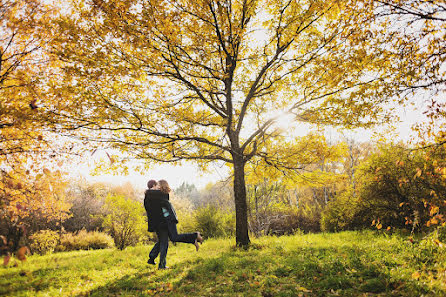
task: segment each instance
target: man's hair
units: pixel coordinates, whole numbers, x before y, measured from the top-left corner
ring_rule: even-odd
[[[149,180],[147,184],[148,188],[150,189],[157,185],[157,181],[155,180]]]

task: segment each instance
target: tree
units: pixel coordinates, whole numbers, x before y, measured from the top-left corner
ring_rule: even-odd
[[[47,109],[48,119],[54,121],[54,129],[60,133],[95,141],[134,155],[139,159],[166,162],[194,160],[204,167],[210,162],[222,162],[232,166],[236,222],[236,245],[249,245],[245,176],[245,165],[250,162],[262,162],[282,171],[303,169],[301,161],[305,161],[305,137],[296,141],[285,137],[290,129],[281,129],[277,123],[297,121],[313,125],[366,126],[381,119],[382,105],[368,97],[377,91],[379,79],[386,71],[385,66],[371,78],[365,74],[376,53],[368,53],[361,48],[350,45],[354,26],[341,1],[199,0],[93,1],[72,1],[67,13],[55,20],[52,34],[55,38],[51,50],[61,61],[62,72],[50,84]]]
[[[42,172],[35,174],[22,167],[17,167],[12,170],[0,170],[0,231],[7,239],[13,252],[18,248],[23,235],[37,231],[44,227],[45,223],[52,222],[52,225],[60,228],[62,223],[70,216],[69,211],[70,206],[65,200],[64,190],[66,185],[62,174],[58,171],[50,172],[47,168]]]
[[[87,231],[92,231],[101,229],[103,220],[106,214],[103,207],[105,199],[110,192],[109,187],[101,183],[90,184],[84,179],[80,179],[80,180],[72,182],[67,186],[66,193],[67,199],[71,205],[70,211],[71,217],[66,220],[63,225],[65,229],[70,232],[75,232],[84,229]]]
[[[41,107],[40,94],[42,83],[49,74],[49,66],[52,62],[42,49],[49,42],[48,32],[42,29],[50,11],[48,7],[39,0],[5,0],[0,2],[0,158],[0,204],[2,208],[0,216],[2,229],[8,235],[8,239],[13,241],[14,250],[25,231],[31,232],[36,230],[39,223],[44,224],[57,219],[59,225],[67,216],[67,206],[59,189],[64,183],[60,175],[54,172],[44,179],[40,180],[42,168],[49,164],[41,165],[50,160],[55,164],[55,145],[52,141],[56,136],[49,137],[44,121],[42,122],[38,111]]]
[[[387,77],[387,82],[393,84],[393,88],[399,93],[406,94],[421,89],[432,91],[433,95],[441,93],[445,91],[446,74],[443,68],[446,51],[446,43],[445,38],[446,30],[445,5],[440,1],[409,0],[405,1],[393,0],[352,0],[349,6],[352,10],[358,10],[355,21],[361,24],[362,34],[357,35],[356,41],[367,50],[376,50],[381,51],[384,47],[388,62],[395,63]]]
[[[363,32],[354,42],[368,51],[384,52],[386,58],[384,63],[393,65],[383,81],[383,88],[387,92],[381,92],[380,97],[387,96],[398,96],[401,101],[420,102],[424,99],[424,111],[431,120],[428,124],[418,126],[421,138],[426,139],[420,145],[425,145],[433,140],[438,144],[446,143],[445,120],[445,106],[444,97],[446,82],[445,60],[446,56],[446,7],[444,1],[401,0],[353,0],[350,4],[350,9],[361,12],[356,14],[356,22]]]
[[[181,197],[181,198],[189,200],[193,207],[197,207],[200,203],[200,194],[194,184],[190,184],[186,182],[183,182],[179,187],[174,190],[175,196]]]
[[[398,96],[401,102],[408,101],[414,103],[418,101],[423,103],[422,110],[429,120],[425,123],[418,123],[414,128],[418,133],[420,140],[417,145],[431,154],[434,159],[437,149],[430,150],[435,145],[441,151],[446,143],[446,103],[444,99],[446,80],[445,62],[446,58],[446,7],[444,1],[433,1],[411,0],[404,1],[394,0],[360,0],[352,1],[350,6],[352,10],[363,10],[357,16],[356,21],[364,31],[362,35],[368,38],[357,38],[356,43],[368,50],[385,52],[386,59],[385,63],[392,64],[384,81],[383,89],[387,91],[377,95],[381,98],[391,96]],[[441,171],[443,164],[436,168]],[[438,178],[444,178],[441,174]]]

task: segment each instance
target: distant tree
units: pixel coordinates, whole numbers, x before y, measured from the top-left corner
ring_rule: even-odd
[[[195,208],[196,207],[200,204],[200,194],[195,185],[194,184],[190,184],[186,182],[183,182],[179,187],[174,190],[174,192],[177,197],[182,197],[189,200]]]
[[[345,160],[342,165],[342,172],[348,176],[348,181],[353,189],[357,186],[355,184],[355,180],[357,169],[357,167],[371,155],[376,147],[375,145],[369,142],[358,142],[351,138],[347,138],[346,140],[347,151]]]
[[[258,182],[255,184],[248,184],[247,187],[248,213],[248,220],[251,231],[257,236],[267,234],[274,219],[279,216],[279,212],[285,208],[289,208],[291,207],[288,203],[283,203],[283,196],[286,195],[286,188],[283,182],[265,179],[263,182]]]
[[[211,183],[207,184],[205,188],[200,191],[200,197],[199,206],[202,207],[211,205],[220,209],[224,211],[229,210],[231,211],[234,210],[234,206],[233,202],[234,198],[233,187],[232,183],[228,181],[219,181],[221,182]]]
[[[110,192],[110,187],[101,183],[89,183],[84,178],[70,183],[67,187],[67,194],[66,192],[67,200],[71,205],[70,209],[71,217],[66,220],[63,225],[66,231],[75,232],[84,229],[88,231],[98,230],[102,229],[102,224],[105,214],[103,207],[105,199]]]
[[[181,195],[187,196],[193,193],[197,192],[197,189],[195,185],[194,184],[190,184],[186,182],[183,182],[179,187],[175,189],[175,191],[178,195],[182,194]]]
[[[83,229],[90,231],[102,229],[103,220],[106,214],[103,206],[107,195],[122,196],[142,204],[143,194],[138,192],[130,182],[125,183],[122,185],[118,185],[103,183],[92,183],[83,178],[69,184],[67,187],[67,199],[71,205],[70,211],[72,215],[68,220],[64,222],[64,228],[68,231],[74,232]]]
[[[329,143],[321,133],[314,133],[306,137],[307,143],[302,142],[302,151],[305,151],[305,158],[301,157],[301,163],[305,165],[305,170],[297,174],[287,173],[284,177],[281,173],[264,166],[253,164],[247,168],[248,177],[247,181],[250,227],[253,232],[258,235],[271,233],[280,234],[291,233],[298,229],[309,232],[315,232],[320,230],[319,225],[320,215],[326,204],[345,184],[345,173],[342,166],[347,154],[347,148],[344,143]]]
[[[121,185],[111,185],[111,187],[110,191],[115,194],[124,196],[133,200],[143,202],[144,196],[144,195],[143,191],[139,191],[134,187],[132,183],[128,181],[128,182],[125,183]]]

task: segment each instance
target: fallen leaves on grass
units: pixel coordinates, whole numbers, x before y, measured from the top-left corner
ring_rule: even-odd
[[[298,285],[297,290],[303,292],[308,293],[312,292],[312,291],[304,287],[300,286],[299,287]]]
[[[164,283],[162,284],[161,284],[157,287],[154,289],[150,289],[145,292],[146,293],[151,296],[153,296],[159,293],[166,292],[171,292],[173,289],[173,285],[170,283]]]

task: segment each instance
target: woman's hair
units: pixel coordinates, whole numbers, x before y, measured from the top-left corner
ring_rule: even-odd
[[[160,187],[160,190],[165,193],[168,194],[170,193],[171,189],[169,186],[168,182],[165,180],[159,180],[158,183]]]

